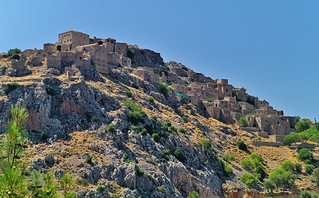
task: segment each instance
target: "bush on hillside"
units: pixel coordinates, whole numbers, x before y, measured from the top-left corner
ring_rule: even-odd
[[[246,151],[247,149],[247,147],[245,143],[241,140],[240,140],[235,144],[237,145],[239,149]]]
[[[295,128],[297,132],[301,132],[306,130],[310,128],[310,123],[309,119],[303,119],[296,123]]]
[[[248,125],[248,123],[245,117],[241,117],[238,122],[241,127],[247,127]]]
[[[247,173],[240,177],[240,181],[244,183],[249,187],[251,188],[255,186],[256,185],[258,181],[256,177],[252,174]]]
[[[165,83],[162,82],[158,83],[158,88],[161,93],[165,96],[167,96],[170,90],[171,90],[170,87]]]
[[[313,153],[307,148],[302,148],[299,152],[297,156],[298,159],[305,162],[305,163],[309,164],[313,162]]]

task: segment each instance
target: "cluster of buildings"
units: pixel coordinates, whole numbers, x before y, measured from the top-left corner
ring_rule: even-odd
[[[142,50],[135,46],[130,46],[125,43],[117,43],[115,39],[110,38],[106,39],[95,38],[90,38],[89,35],[75,31],[70,31],[59,34],[59,41],[54,44],[48,43],[44,45],[44,49],[25,50],[22,54],[21,58],[15,58],[12,62],[12,67],[35,66],[44,66],[58,70],[62,72],[80,73],[77,68],[85,68],[93,65],[98,73],[105,74],[110,73],[114,68],[123,67],[134,67],[132,74],[137,76],[148,82],[155,84],[159,82],[168,82],[175,93],[182,100],[182,96],[186,96],[188,102],[204,110],[209,116],[222,121],[230,123],[237,121],[242,117],[247,118],[249,128],[258,132],[260,136],[268,137],[268,135],[275,135],[277,141],[280,141],[284,135],[289,134],[294,128],[296,121],[295,117],[284,116],[283,112],[274,110],[267,101],[261,101],[256,97],[247,94],[244,88],[235,88],[229,84],[227,79],[220,79],[214,80],[199,73],[197,73],[179,63],[173,62],[164,63],[159,53],[156,53],[150,50]],[[131,55],[127,55],[131,50]]]

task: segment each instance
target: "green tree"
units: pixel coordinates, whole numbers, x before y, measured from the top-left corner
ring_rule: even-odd
[[[312,173],[315,168],[315,167],[316,166],[312,165],[307,164],[306,166],[305,164],[305,173],[309,174],[313,174]]]
[[[248,171],[252,171],[254,169],[254,165],[253,164],[250,160],[246,159],[244,159],[240,161],[240,166],[241,164],[242,168]]]
[[[285,161],[287,162],[284,162],[281,166],[282,169],[286,171],[294,171],[295,169],[295,164],[290,161]]]
[[[25,173],[26,165],[19,160],[22,156],[23,152],[27,146],[23,143],[27,136],[27,132],[24,127],[28,114],[25,109],[16,107],[12,107],[9,112],[11,119],[8,123],[7,128],[7,133],[5,138],[1,141],[0,154],[0,165],[1,169],[0,180],[0,197],[23,197],[27,194],[26,183],[26,178],[24,174]]]
[[[269,179],[273,181],[276,184],[277,188],[280,187],[289,188],[293,187],[295,179],[296,179],[296,175],[295,175],[289,171],[286,171],[282,169],[274,169],[269,175]]]
[[[302,148],[299,152],[297,156],[298,159],[302,161],[303,161],[308,164],[313,162],[313,153],[307,148]]]
[[[300,133],[293,132],[289,134],[284,137],[283,142],[285,145],[290,145],[294,143],[302,141],[301,140],[299,134]]]
[[[295,128],[297,132],[301,132],[306,130],[310,128],[310,120],[308,119],[303,119],[296,123]]]

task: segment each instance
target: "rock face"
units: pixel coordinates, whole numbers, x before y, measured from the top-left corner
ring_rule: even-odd
[[[130,48],[129,50],[131,51],[133,55],[131,56],[132,60],[132,66],[143,66],[148,67],[157,68],[161,66],[165,65],[165,64],[160,54],[150,50],[146,49]]]

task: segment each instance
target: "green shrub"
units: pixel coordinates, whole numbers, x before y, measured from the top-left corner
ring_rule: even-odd
[[[133,88],[138,89],[140,88],[139,84],[135,81],[133,81],[131,85]]]
[[[296,163],[295,166],[295,172],[297,173],[301,173],[302,171],[302,165],[298,163]]]
[[[172,132],[177,132],[177,129],[173,126],[169,126],[167,129],[168,131],[174,133]]]
[[[202,134],[205,135],[206,135],[206,132],[205,131],[201,131]]]
[[[241,140],[240,140],[235,144],[237,145],[239,149],[246,151],[247,149],[247,147],[245,143]]]
[[[130,130],[138,132],[140,132],[144,129],[142,128],[144,127],[140,126],[131,125]]]
[[[238,122],[241,127],[247,127],[248,125],[248,123],[245,117],[241,117]]]
[[[145,112],[141,111],[131,111],[127,113],[127,117],[129,122],[134,123],[132,124],[144,123],[146,115]]]
[[[100,121],[98,117],[96,116],[92,116],[90,120],[92,122],[99,122]]]
[[[113,133],[116,131],[115,125],[111,123],[111,124],[108,125],[106,129],[108,131],[106,132]]]
[[[3,90],[7,96],[10,92],[11,92],[19,87],[19,84],[17,83],[11,83],[3,85]]]
[[[105,191],[106,189],[106,187],[104,186],[98,186],[96,190],[96,191],[101,192]]]
[[[184,128],[180,128],[178,131],[181,133],[185,134],[186,132]]]
[[[179,161],[184,162],[186,159],[183,152],[179,149],[177,149],[174,151],[174,155]]]
[[[188,117],[186,116],[182,116],[183,121],[184,123],[188,123]]]
[[[293,132],[289,134],[284,137],[283,141],[284,145],[290,145],[292,144],[300,141],[300,138],[298,133]]]
[[[319,168],[315,168],[313,171],[313,174],[314,180],[317,186],[319,186]]]
[[[77,179],[76,182],[78,185],[84,186],[88,186],[89,184],[89,182],[85,179],[81,178],[83,179]]]
[[[263,181],[266,176],[266,172],[265,172],[263,167],[262,166],[258,166],[258,168],[257,166],[254,175],[255,173],[256,177],[259,181]]]
[[[306,164],[305,167],[305,173],[310,174],[312,174],[314,169],[315,169],[315,166],[313,165]]]
[[[121,102],[132,111],[142,111],[142,110],[141,106],[140,106],[132,101],[130,100],[125,100],[121,101]]]
[[[155,100],[154,97],[150,96],[147,97],[149,98],[147,98],[150,103],[154,103]]]
[[[157,133],[153,133],[152,135],[152,139],[153,138],[155,142],[159,142],[160,141],[160,137]]]
[[[126,89],[125,91],[126,95],[130,98],[134,95],[133,94],[130,90]]]
[[[285,161],[287,162],[284,162],[281,166],[282,169],[286,171],[294,171],[295,169],[295,164],[290,161]]]
[[[167,96],[171,89],[170,88],[166,83],[161,82],[158,84],[158,88],[161,93],[165,96]]]
[[[160,66],[159,70],[158,71],[159,74],[162,78],[163,72],[167,77],[169,69],[169,68],[165,66]]]
[[[256,153],[252,153],[250,156],[251,160],[256,160],[261,163],[265,162],[264,161],[264,160],[261,155]]]
[[[283,170],[284,169],[273,169],[269,175],[269,179],[273,181],[276,185],[278,187],[288,188],[292,188],[294,186],[294,182],[296,178],[296,174],[295,176],[292,172]]]
[[[254,175],[247,173],[240,177],[240,181],[244,183],[249,187],[250,187],[250,188],[255,186],[256,185],[258,181],[256,177]]]
[[[217,154],[217,150],[213,147],[211,147],[211,151],[215,153],[216,154]]]
[[[138,165],[135,165],[135,168],[138,176],[140,176],[144,175],[144,171],[139,168]]]
[[[40,138],[45,141],[45,139],[46,141],[48,137],[49,137],[47,133],[44,131],[43,130],[40,134]]]
[[[211,103],[211,102],[215,101],[211,98],[206,98],[206,101]]]
[[[318,198],[319,196],[317,193],[313,192],[312,192],[305,190],[304,192],[303,190],[300,194],[299,198]]]
[[[230,154],[227,154],[223,156],[222,159],[226,162],[230,163],[234,161],[235,161],[235,157],[234,156]]]
[[[142,135],[146,135],[148,131],[146,130],[148,129],[143,128],[141,132],[139,133]]]
[[[246,159],[244,159],[240,161],[240,166],[241,164],[242,168],[248,171],[252,171],[254,169],[254,165],[253,164],[250,160]]]
[[[120,195],[114,194],[113,195],[112,193],[111,198],[120,198]]]
[[[161,128],[164,130],[168,131],[168,129],[171,125],[171,124],[168,120],[167,122],[163,121],[165,122],[161,122]]]
[[[187,198],[200,198],[199,194],[195,191],[192,191],[188,196]]]
[[[198,144],[206,149],[210,149],[211,147],[211,142],[208,140],[202,140],[198,142]]]
[[[273,190],[276,189],[276,185],[272,180],[268,180],[264,182],[263,185],[265,189],[269,192],[273,193]]]
[[[313,162],[313,155],[311,151],[307,148],[302,148],[299,152],[297,156],[297,158],[302,161],[303,161],[308,164]]]
[[[232,176],[230,175],[234,172],[232,170],[224,161],[220,160],[222,171],[224,176],[227,177]]]
[[[86,158],[85,162],[89,164],[93,164],[92,160],[92,156],[90,155],[89,154]]]
[[[157,186],[157,191],[161,193],[166,193],[166,189],[165,186],[159,186],[158,188]]]
[[[296,123],[295,128],[297,132],[301,132],[306,130],[310,128],[310,121],[308,119],[304,119]]]
[[[7,52],[8,56],[11,56],[15,54],[20,54],[21,52],[21,50],[17,48],[12,49],[8,50],[8,54]]]
[[[46,85],[46,91],[48,94],[53,96],[54,94],[55,96],[57,92],[54,87],[50,85]]]
[[[166,155],[170,155],[171,153],[170,149],[163,149],[163,153]]]

